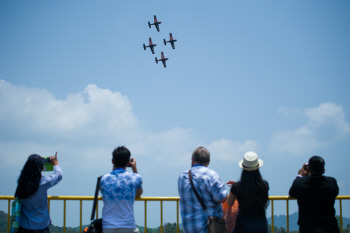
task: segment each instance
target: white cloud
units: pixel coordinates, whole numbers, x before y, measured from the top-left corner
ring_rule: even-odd
[[[273,136],[270,142],[270,148],[271,152],[279,154],[283,153],[294,154],[304,154],[310,152],[315,149],[322,146],[329,145],[337,141],[344,139],[350,132],[350,124],[345,121],[345,115],[341,105],[337,105],[333,103],[322,103],[320,106],[306,109],[302,112],[303,116],[306,120],[306,125],[302,126],[296,130],[292,130],[276,132]],[[300,114],[301,110],[289,110],[284,108],[277,111],[287,115]]]
[[[95,167],[97,169],[106,166],[111,158],[111,153],[115,146],[126,145],[141,163],[146,163],[151,166],[180,167],[189,166],[191,159],[191,152],[198,146],[206,146],[198,141],[191,129],[185,129],[177,127],[160,132],[145,131],[139,128],[137,117],[133,114],[129,99],[118,92],[100,88],[90,83],[82,92],[70,95],[64,100],[56,99],[48,90],[36,88],[18,87],[2,80],[0,84],[0,100],[1,104],[0,127],[4,129],[0,133],[0,151],[2,158],[3,166],[15,165],[17,161],[22,161],[33,152],[45,156],[52,155],[57,150],[60,158],[64,158],[64,162],[71,164],[79,164],[87,168]],[[242,143],[230,141],[225,139],[221,139],[208,144],[208,148],[213,156],[217,156],[219,160],[227,161],[237,157],[241,158],[246,151],[256,149],[258,144],[252,141]]]
[[[30,137],[37,136],[55,138],[62,136],[70,139],[79,138],[83,138],[95,136],[97,138],[103,135],[115,136],[126,135],[133,131],[137,127],[138,119],[133,115],[129,99],[118,92],[113,92],[106,89],[101,89],[96,86],[91,84],[87,86],[83,92],[69,95],[65,101],[58,100],[50,93],[46,90],[36,88],[16,87],[5,81],[0,83],[0,101],[2,104],[2,110],[0,114],[1,125],[6,128],[16,129],[11,132],[15,136],[30,132]]]

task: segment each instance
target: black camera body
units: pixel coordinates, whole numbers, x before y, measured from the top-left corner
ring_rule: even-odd
[[[44,158],[42,160],[44,164],[51,163],[50,158],[48,157]]]
[[[53,165],[52,165],[49,157],[44,158],[42,159],[43,163],[43,170],[41,171],[53,171]]]
[[[131,157],[130,162],[133,162],[133,159]],[[131,164],[130,164],[126,167],[131,167]]]

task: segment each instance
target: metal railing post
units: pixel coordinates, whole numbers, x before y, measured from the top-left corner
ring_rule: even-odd
[[[145,209],[144,207],[145,214],[144,212],[145,219],[144,226],[145,224],[144,229],[144,233],[147,233],[147,202],[145,199],[144,203]]]
[[[10,233],[10,223],[11,209],[11,202],[9,198],[8,201],[8,220],[7,229],[7,233]]]
[[[161,231],[159,232],[163,233],[163,202],[161,199],[160,203],[161,213],[161,220],[160,218],[161,222],[160,229]]]
[[[63,222],[64,220],[63,225],[63,233],[66,233],[66,199],[64,199],[64,213],[63,220],[64,218]]]
[[[274,200],[271,200],[271,233],[274,233]]]
[[[177,224],[176,227],[177,225],[176,232],[179,233],[179,200],[176,201],[177,211]]]
[[[80,200],[80,232],[82,232],[82,200]]]
[[[340,232],[343,233],[343,228],[342,213],[342,201],[340,198],[339,202],[340,208]]]
[[[287,218],[286,216],[287,226],[287,233],[289,233],[289,201],[287,198],[286,203],[286,210],[287,216],[286,214]]]

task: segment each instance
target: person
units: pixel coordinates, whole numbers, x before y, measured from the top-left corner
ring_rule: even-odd
[[[49,226],[51,222],[49,214],[47,194],[48,189],[59,183],[61,181],[63,172],[59,165],[56,152],[55,156],[50,156],[49,158],[51,163],[54,167],[54,173],[49,176],[42,176],[43,164],[44,158],[36,154],[33,154],[29,156],[18,178],[18,183],[15,195],[16,198],[20,199],[21,207],[19,223],[19,233],[49,233]]]
[[[296,198],[298,203],[299,213],[298,224],[300,233],[339,233],[339,229],[335,215],[335,211],[334,207],[335,199],[339,193],[339,188],[336,179],[332,177],[328,177],[323,175],[325,171],[325,162],[323,158],[319,156],[312,156],[309,160],[307,169],[305,169],[306,164],[303,164],[302,168],[298,170],[298,175],[294,181],[289,191],[289,195]]]
[[[103,176],[100,182],[100,188],[103,198],[103,202],[104,204],[102,214],[102,233],[135,233],[140,232],[136,226],[134,215],[134,202],[135,198],[140,197],[143,191],[142,186],[142,178],[137,172],[136,161],[134,158],[130,159],[131,155],[130,151],[125,146],[120,146],[115,149],[112,154],[113,156],[112,162],[113,166],[113,171]],[[127,166],[131,166],[133,173],[125,171]]]
[[[193,184],[199,195],[208,209],[204,211],[192,188],[189,178],[189,169],[180,174],[178,181],[178,190],[180,198],[180,206],[184,233],[204,233],[208,231],[207,220],[208,216],[215,216],[221,218],[223,217],[223,212],[221,204],[227,200],[227,192],[224,184],[216,172],[208,168],[210,160],[210,153],[205,147],[199,147],[192,153],[192,166],[190,170],[192,175]]]
[[[246,153],[245,152],[243,160],[239,162],[239,166],[243,169],[241,175],[239,182],[229,181],[228,183],[231,187],[227,202],[229,206],[233,205],[237,198],[239,206],[239,211],[236,219],[236,223],[234,233],[268,233],[268,223],[266,217],[266,209],[269,203],[268,198],[268,194],[269,186],[267,181],[262,179],[259,169],[263,164],[263,160],[259,159],[257,153],[250,151]]]

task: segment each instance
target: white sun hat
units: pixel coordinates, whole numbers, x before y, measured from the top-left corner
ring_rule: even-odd
[[[245,170],[248,171],[253,171],[259,169],[263,164],[263,160],[259,159],[258,160],[258,156],[255,152],[251,151],[249,151],[244,154],[244,159],[239,162],[239,166]]]

